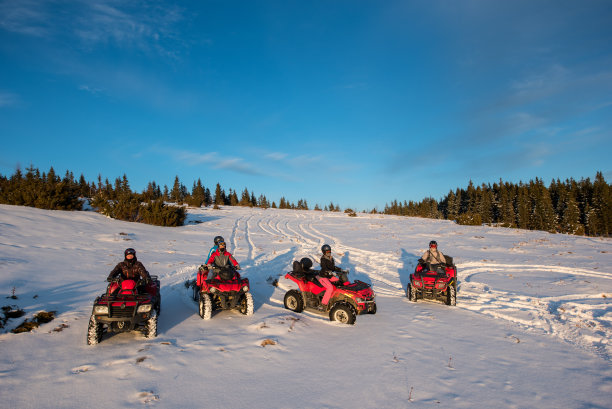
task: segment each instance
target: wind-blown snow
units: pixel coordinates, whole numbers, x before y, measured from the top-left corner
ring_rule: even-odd
[[[189,226],[165,228],[112,220],[92,212],[62,212],[1,205],[0,210],[0,293],[5,305],[19,305],[30,319],[39,310],[57,310],[57,319],[29,333],[0,335],[0,408],[130,408],[142,406],[176,408],[374,408],[431,407],[474,408],[611,408],[612,391],[612,240],[498,228],[459,226],[447,221],[360,214],[355,219],[340,213],[239,208],[189,209]],[[162,285],[162,305],[157,338],[148,339],[136,332],[107,336],[96,346],[86,346],[86,330],[93,300],[105,290],[108,271],[121,260],[125,247],[133,247],[151,274],[159,275]],[[283,309],[283,296],[293,283],[283,278],[293,260],[308,256],[318,259],[320,245],[331,244],[337,264],[351,270],[350,277],[371,283],[377,295],[378,314],[358,316],[354,327],[333,323],[324,315],[312,312],[297,314]],[[212,244],[213,237],[222,234],[252,285],[256,313],[250,318],[233,311],[219,312],[209,322],[201,319],[184,281],[192,279]],[[409,302],[404,293],[411,272],[430,239],[436,239],[444,253],[453,256],[458,267],[459,288],[456,308],[436,302]],[[10,320],[5,330],[13,329],[22,319]],[[3,298],[14,290],[19,299]],[[278,288],[269,283],[279,278]],[[261,346],[265,340],[276,344]]]

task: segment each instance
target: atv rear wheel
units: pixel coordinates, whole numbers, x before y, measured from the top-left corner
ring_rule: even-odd
[[[89,321],[87,337],[87,345],[95,345],[102,341],[102,337],[103,329],[101,323],[98,323],[94,315],[92,315]]]
[[[407,293],[408,299],[413,302],[416,302],[418,293],[416,288],[410,284],[408,284]]]
[[[212,308],[212,303],[209,295],[206,293],[201,292],[200,294],[199,305],[199,314],[202,319],[208,320],[211,318]]]
[[[456,306],[456,288],[454,284],[452,284],[448,286],[446,304],[452,306]]]
[[[289,290],[286,294],[284,298],[284,304],[285,308],[294,312],[299,313],[304,310],[304,305],[302,295],[296,290]]]
[[[331,321],[337,321],[341,323],[351,325],[355,323],[356,318],[356,314],[354,308],[349,304],[343,302],[335,305],[330,311],[329,316]]]
[[[157,335],[157,328],[158,318],[157,311],[156,309],[152,309],[150,315],[150,316],[146,323],[145,328],[145,337],[148,338],[155,338]]]
[[[241,297],[239,311],[243,314],[249,316],[253,315],[254,311],[254,306],[252,294],[249,292],[247,292]]]

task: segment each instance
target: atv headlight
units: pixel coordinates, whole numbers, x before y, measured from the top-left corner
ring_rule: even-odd
[[[152,310],[152,305],[150,304],[139,305],[137,312],[140,313],[146,313]]]
[[[446,285],[447,284],[443,281],[439,281],[435,284],[435,288],[438,289],[444,289]]]
[[[245,286],[242,287],[242,289],[244,292],[248,292],[249,291],[249,287],[245,285]]]
[[[365,300],[361,298],[357,298],[355,299],[356,303],[364,303],[365,301]]]
[[[214,294],[215,293],[217,292],[217,288],[213,287],[211,287],[210,289],[209,287],[209,292]]]
[[[98,305],[94,307],[94,314],[102,315],[103,314],[108,314],[108,306],[104,305]]]
[[[419,287],[420,289],[423,285],[423,284],[421,280],[417,280],[413,281],[414,288],[415,287]]]

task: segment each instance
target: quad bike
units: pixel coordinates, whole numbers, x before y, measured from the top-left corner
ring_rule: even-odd
[[[210,319],[214,310],[223,310],[236,309],[241,313],[248,316],[253,315],[254,311],[254,306],[248,278],[241,278],[240,274],[234,269],[226,267],[222,268],[212,267],[212,278],[207,279],[208,271],[205,267],[200,267],[198,271],[196,280],[191,283],[193,291],[193,299],[199,303],[199,314],[201,318],[206,320]]]
[[[87,340],[87,345],[94,345],[101,342],[104,332],[125,332],[133,330],[142,330],[146,338],[153,338],[157,336],[157,323],[161,308],[160,283],[157,276],[151,276],[151,281],[147,284],[141,281],[137,282],[131,279],[111,279],[105,293],[95,299],[88,327]],[[138,286],[146,289],[142,292],[138,291]]]
[[[409,300],[415,302],[419,299],[429,298],[444,301],[446,305],[456,306],[457,282],[457,269],[453,262],[453,258],[445,255],[446,263],[442,264],[431,264],[419,261],[419,263],[416,267],[414,273],[410,275],[410,282],[407,287],[407,296]]]
[[[298,313],[307,308],[329,313],[330,321],[338,321],[345,324],[354,324],[357,315],[364,313],[376,314],[375,294],[370,285],[358,280],[344,285],[342,280],[335,282],[332,295],[327,306],[322,304],[322,299],[326,289],[318,281],[316,277],[320,271],[312,270],[308,272],[288,272],[284,277],[295,282],[299,288],[290,290],[285,294],[284,301],[285,308]]]

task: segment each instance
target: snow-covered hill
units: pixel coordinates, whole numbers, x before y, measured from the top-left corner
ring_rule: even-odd
[[[486,408],[610,408],[612,392],[612,240],[496,228],[459,226],[447,221],[360,214],[356,219],[339,213],[234,208],[189,210],[189,225],[178,228],[163,228],[108,219],[94,212],[59,212],[1,205],[0,210],[0,292],[4,305],[18,305],[30,317],[40,310],[57,310],[57,319],[29,333],[0,335],[0,408],[121,408],[145,406],[171,408],[386,408],[417,407]],[[105,290],[108,271],[121,260],[125,247],[135,247],[140,261],[162,280],[162,307],[158,337],[150,340],[135,332],[108,336],[98,346],[86,346],[86,329],[94,298]],[[377,294],[378,314],[359,316],[354,327],[333,323],[326,316],[310,312],[296,314],[283,309],[283,296],[292,283],[282,278],[293,260],[309,255],[318,260],[320,245],[331,244],[337,263],[351,270],[351,278],[371,282]],[[251,282],[256,313],[249,318],[232,311],[219,312],[209,321],[201,320],[183,282],[194,277],[197,268],[218,234],[223,235]],[[459,286],[457,307],[434,302],[409,303],[404,290],[416,261],[432,238],[437,240],[443,253],[454,256],[458,268]],[[11,329],[22,320],[12,320],[6,328]],[[274,340],[274,345],[261,346],[264,340]],[[268,283],[279,277],[278,288]],[[6,298],[14,289],[17,299]]]

